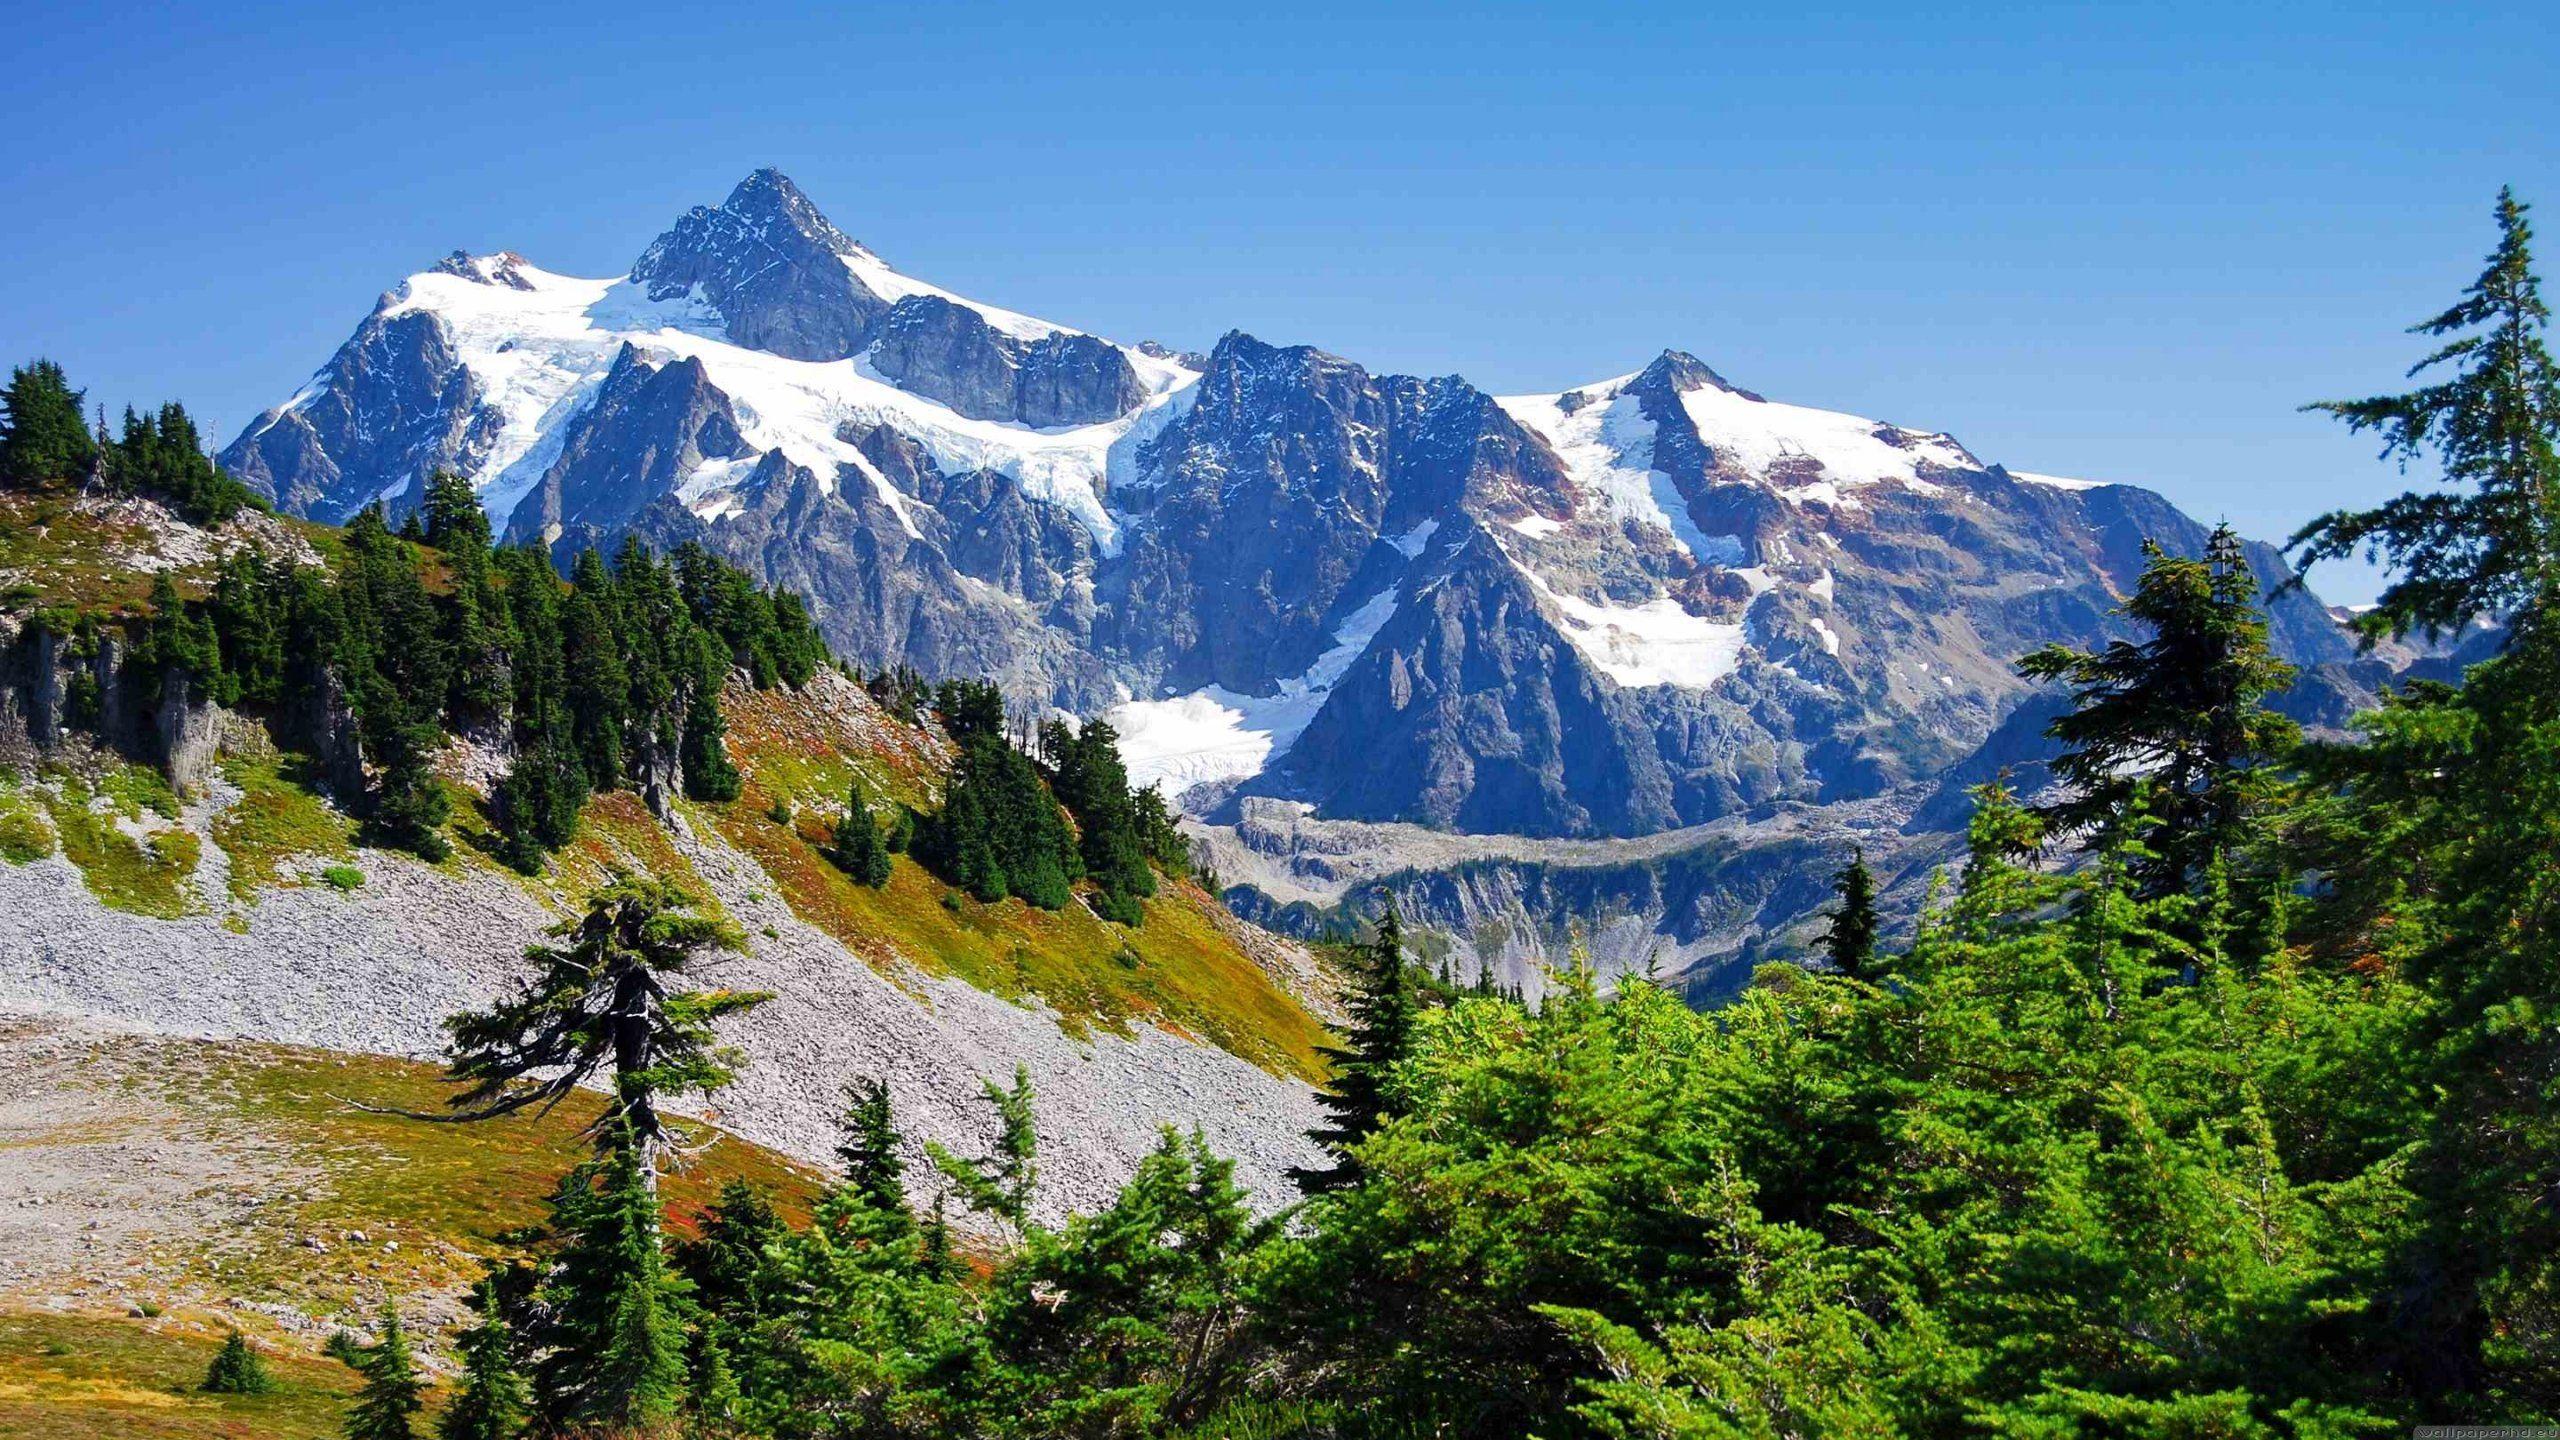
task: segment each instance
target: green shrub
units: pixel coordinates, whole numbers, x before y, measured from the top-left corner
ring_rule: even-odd
[[[362,887],[365,882],[365,876],[359,868],[351,865],[335,864],[321,870],[321,880],[342,893],[351,892]]]
[[[205,1392],[219,1394],[256,1395],[269,1393],[275,1386],[272,1378],[257,1353],[249,1346],[241,1332],[233,1330],[228,1335],[221,1349],[211,1364],[201,1388]]]

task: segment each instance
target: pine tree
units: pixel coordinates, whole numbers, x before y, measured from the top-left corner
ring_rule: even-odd
[[[846,1185],[876,1209],[905,1215],[904,1162],[899,1153],[902,1139],[896,1127],[890,1093],[884,1080],[860,1076],[846,1084],[847,1109],[839,1127],[843,1139],[835,1151],[843,1165]]]
[[[787,1235],[787,1227],[761,1189],[733,1176],[700,1220],[698,1237],[676,1246],[676,1264],[693,1287],[693,1302],[703,1310],[748,1326],[761,1312],[766,1292],[767,1249]]]
[[[642,1159],[643,1144],[625,1126],[600,1159],[571,1172],[554,1200],[551,1230],[565,1242],[539,1293],[535,1390],[546,1427],[551,1431],[647,1434],[668,1423],[680,1405],[684,1380],[684,1344],[679,1312],[686,1286],[667,1267],[653,1177]]]
[[[729,1360],[731,1345],[723,1339],[727,1327],[716,1319],[697,1327],[687,1368],[687,1398],[692,1434],[702,1440],[717,1440],[742,1433],[740,1426],[745,1403],[739,1382]]]
[[[190,694],[217,694],[222,690],[220,645],[212,622],[202,608],[183,602],[166,570],[155,574],[149,600],[151,619],[139,638],[133,659],[139,672],[147,678],[148,692],[156,701],[170,675],[182,676],[192,687]]]
[[[525,1383],[513,1366],[513,1336],[506,1320],[495,1279],[485,1276],[475,1288],[471,1304],[480,1319],[460,1335],[457,1347],[463,1364],[460,1387],[437,1421],[438,1440],[514,1440],[523,1434],[530,1403]]]
[[[724,802],[736,799],[742,788],[742,779],[728,756],[724,741],[727,726],[719,710],[716,684],[697,687],[687,709],[683,727],[682,756],[685,790],[690,799],[707,802]]]
[[[274,1387],[273,1379],[262,1360],[239,1330],[231,1330],[210,1366],[200,1388],[207,1393],[246,1395],[270,1394]]]
[[[1108,918],[1133,926],[1144,919],[1138,901],[1155,893],[1155,882],[1114,728],[1096,718],[1075,731],[1056,721],[1042,729],[1042,749],[1050,756],[1056,797],[1077,821],[1079,854],[1084,872],[1102,891],[1098,909]]]
[[[2468,487],[2460,492],[2406,493],[2374,509],[2330,512],[2304,527],[2291,541],[2300,567],[2366,550],[2387,560],[2396,577],[2356,625],[2369,638],[2415,631],[2450,633],[2477,616],[2505,616],[2532,606],[2549,608],[2560,592],[2560,375],[2543,339],[2550,319],[2533,266],[2528,207],[2502,188],[2495,208],[2500,239],[2483,272],[2453,307],[2412,328],[2412,333],[2451,338],[2411,368],[2411,376],[2447,364],[2458,368],[2451,378],[2404,394],[2313,404],[2358,432],[2376,430],[2384,439],[2383,456],[2404,465],[2432,454],[2448,483]]]
[[[487,554],[492,544],[492,532],[488,516],[470,482],[452,471],[439,469],[430,476],[419,512],[424,542],[449,556],[467,553]]]
[[[0,481],[22,484],[87,477],[96,455],[96,445],[85,421],[83,392],[72,390],[61,367],[53,361],[40,359],[14,369],[5,395],[0,402]]]
[[[624,771],[624,734],[631,683],[609,617],[612,582],[596,552],[589,549],[578,558],[574,590],[562,604],[563,695],[576,752],[581,757],[590,788],[603,791],[620,785]]]
[[[1824,955],[1835,972],[1853,979],[1865,977],[1872,965],[1880,926],[1872,877],[1861,849],[1853,851],[1851,862],[1832,877],[1840,904],[1821,940]]]
[[[890,855],[857,784],[849,787],[845,812],[835,827],[830,855],[831,860],[859,883],[875,888],[885,885],[891,876],[892,866]]]
[[[670,1133],[657,1107],[661,1097],[715,1092],[733,1079],[736,1054],[718,1045],[712,1022],[764,1003],[767,993],[672,989],[672,983],[698,974],[710,952],[742,950],[744,940],[728,922],[695,913],[696,897],[672,883],[623,875],[591,895],[584,915],[552,928],[567,945],[534,945],[525,954],[538,972],[487,1010],[450,1018],[450,1076],[472,1086],[453,1100],[453,1121],[477,1121],[556,1101],[609,1067],[613,1078],[612,1100],[590,1133],[607,1148],[627,1139],[641,1147],[640,1168],[651,1184]]]
[[[981,1080],[982,1095],[998,1115],[999,1129],[989,1157],[979,1160],[963,1159],[930,1142],[926,1147],[937,1168],[955,1185],[970,1208],[1008,1225],[1017,1235],[1028,1231],[1030,1208],[1037,1184],[1037,1135],[1034,1092],[1026,1067],[1018,1066],[1012,1087],[1006,1088]]]
[[[1404,951],[1400,915],[1391,901],[1378,923],[1373,941],[1359,951],[1348,1004],[1352,1027],[1341,1043],[1323,1050],[1333,1069],[1333,1078],[1318,1101],[1329,1114],[1325,1124],[1310,1132],[1310,1138],[1335,1156],[1331,1164],[1321,1169],[1293,1168],[1291,1178],[1305,1194],[1317,1195],[1357,1185],[1366,1173],[1351,1149],[1372,1135],[1400,1108],[1392,1091],[1394,1070],[1410,1049],[1415,1010]]]
[[[957,1279],[961,1270],[947,1213],[947,1192],[937,1190],[933,1204],[921,1229],[918,1252],[920,1273],[928,1280],[948,1282]]]
[[[2075,687],[2076,707],[2046,729],[2066,750],[2051,767],[2070,792],[2037,810],[2052,835],[2097,835],[2124,820],[2137,787],[2144,789],[2159,832],[2136,874],[2147,897],[2193,891],[2217,862],[2229,863],[2261,817],[2268,788],[2267,763],[2285,754],[2298,739],[2298,726],[2264,706],[2265,697],[2290,685],[2294,670],[2272,654],[2252,572],[2239,541],[2226,526],[2215,529],[2202,559],[2177,558],[2146,541],[2147,565],[2122,613],[2151,631],[2146,641],[2115,641],[2092,653],[2051,644],[2021,659],[2018,669],[2030,679],[2063,681]]]
[[[443,739],[435,725],[421,722],[397,726],[385,732],[377,750],[383,769],[367,821],[374,836],[383,844],[414,853],[432,862],[444,859],[451,851],[440,830],[450,816],[450,801],[432,765],[431,755]]]
[[[364,1383],[349,1413],[346,1440],[414,1440],[413,1417],[421,1410],[423,1387],[397,1311],[387,1304],[383,1311],[381,1340],[360,1352]]]

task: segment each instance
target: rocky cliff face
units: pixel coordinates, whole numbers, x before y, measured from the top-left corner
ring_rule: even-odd
[[[823,361],[846,358],[858,352],[890,308],[889,301],[861,282],[844,261],[868,253],[829,222],[785,176],[766,168],[746,177],[719,208],[695,207],[641,253],[628,278],[655,302],[693,300],[717,317],[724,334],[739,345],[796,360]]]
[[[378,495],[409,504],[421,467],[447,463],[472,474],[508,531],[574,546],[695,538],[767,580],[806,593],[833,642],[859,664],[998,678],[1018,693],[1119,725],[1136,774],[1161,781],[1211,827],[1241,826],[1246,805],[1287,801],[1334,821],[1490,836],[1633,841],[1721,822],[1900,798],[1917,815],[1946,772],[1980,753],[2027,694],[2010,666],[2025,649],[2111,638],[2145,538],[2192,552],[2204,530],[2148,491],[2005,471],[1944,434],[1772,401],[1676,350],[1630,375],[1548,395],[1491,397],[1456,377],[1381,376],[1324,351],[1229,334],[1205,357],[1112,342],[963,298],[903,275],[836,229],[787,179],[758,171],[717,207],[689,211],[620,278],[579,281],[503,256],[451,260],[393,291],[304,392],[250,426],[224,459],[296,510],[332,519]],[[2342,714],[2376,679],[2316,600],[2297,591],[2270,601],[2278,646],[2313,672],[2311,709]],[[1695,935],[1662,911],[1650,917],[1692,954]],[[2252,552],[2271,588],[2288,574],[2263,546]]]

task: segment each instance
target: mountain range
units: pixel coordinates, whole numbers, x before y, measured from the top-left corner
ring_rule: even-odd
[[[1021,704],[1113,723],[1136,775],[1179,797],[1240,914],[1306,933],[1396,896],[1446,963],[1527,978],[1579,936],[1610,967],[1654,967],[1710,994],[1800,939],[1839,858],[1866,850],[1906,911],[1963,818],[1962,787],[2038,761],[2049,707],[2011,669],[2028,648],[2109,638],[2148,541],[2193,554],[2206,527],[2147,489],[2006,470],[1948,434],[1769,400],[1676,348],[1624,375],[1535,396],[1491,396],[1461,378],[1382,375],[1326,351],[1229,332],[1204,353],[1113,341],[958,296],[901,272],[839,229],[782,174],[759,169],[717,206],[690,209],[615,278],[556,275],[511,252],[453,254],[392,288],[302,389],[252,422],[219,459],[290,513],[336,523],[370,505],[411,510],[439,468],[469,476],[502,534],[555,549],[696,540],[770,584],[801,592],[835,649],[859,666],[997,679]],[[2290,703],[2313,724],[2334,722],[2386,676],[2267,545],[2252,545],[2279,651],[2306,671]]]

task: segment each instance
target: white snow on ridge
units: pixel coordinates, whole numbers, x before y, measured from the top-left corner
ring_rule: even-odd
[[[1556,591],[1528,566],[1517,566],[1533,587],[1559,609],[1564,637],[1618,684],[1633,688],[1672,686],[1705,690],[1736,669],[1747,640],[1745,625],[1710,620],[1690,614],[1666,593],[1632,608],[1596,603]]]
[[[1710,384],[1680,393],[1682,405],[1719,462],[1771,484],[1790,500],[1855,508],[1854,488],[1889,481],[1931,494],[1937,488],[1918,474],[1922,461],[1959,470],[1980,468],[1980,462],[1949,436],[1906,429],[1843,413],[1760,400]],[[1656,428],[1622,392],[1631,375],[1552,395],[1498,397],[1497,402],[1518,422],[1544,436],[1564,461],[1577,484],[1601,496],[1612,512],[1668,530],[1700,562],[1736,565],[1743,556],[1738,538],[1700,535],[1671,479],[1652,467]],[[1562,403],[1568,394],[1585,398],[1570,414]]]
[[[2054,476],[2013,470],[2008,470],[2009,477],[2021,482],[2072,491],[2083,491],[2103,488],[2112,483]]]
[[[1976,468],[1979,463],[1948,436],[1903,430],[1852,415],[1760,400],[1710,384],[1681,393],[1682,405],[1720,461],[1766,479],[1782,465],[1809,461],[1820,466],[1823,480],[1834,486],[1871,484],[1888,481],[1925,486],[1916,467],[1923,460],[1951,468]],[[1884,439],[1878,431],[1888,431],[1909,442],[1906,446]]]
[[[1103,554],[1118,553],[1122,527],[1103,499],[1110,478],[1134,472],[1134,447],[1177,413],[1197,375],[1178,364],[1124,349],[1149,395],[1135,412],[1101,424],[1040,430],[1007,422],[974,420],[888,383],[861,361],[799,362],[734,344],[721,337],[721,318],[695,294],[657,302],[626,280],[565,277],[514,261],[524,289],[434,270],[411,277],[389,298],[386,317],[421,310],[435,315],[475,384],[477,398],[501,416],[499,435],[473,480],[494,520],[502,525],[557,457],[570,422],[587,407],[625,342],[636,345],[654,365],[694,357],[732,402],[746,440],[758,453],[777,449],[831,485],[843,466],[867,480],[912,536],[918,534],[908,499],[837,432],[844,425],[888,424],[919,441],[940,468],[954,472],[985,468],[1014,477],[1027,494],[1065,509],[1085,527]],[[708,519],[735,513],[726,491],[754,468],[750,463],[699,466],[678,492],[683,502]],[[914,294],[930,289],[868,259],[846,261],[868,282]],[[1031,339],[1063,329],[950,297],[985,314],[993,324]],[[283,408],[305,403],[318,389],[315,382]]]
[[[1565,463],[1576,485],[1596,498],[1611,517],[1634,520],[1670,534],[1685,551],[1701,563],[1736,564],[1744,557],[1739,536],[1705,536],[1690,517],[1687,503],[1669,477],[1652,467],[1655,427],[1644,418],[1636,401],[1619,393],[1634,377],[1625,375],[1571,392],[1586,399],[1568,414],[1561,395],[1496,397],[1496,402],[1517,422],[1544,437]],[[1531,526],[1543,517],[1532,517],[1513,526],[1534,537],[1551,531]]]
[[[1303,674],[1280,681],[1273,696],[1243,696],[1220,685],[1159,700],[1122,702],[1103,716],[1119,732],[1121,750],[1132,785],[1161,787],[1170,797],[1202,782],[1253,777],[1290,748],[1319,712],[1334,687],[1398,609],[1402,588],[1392,586],[1356,609],[1335,628],[1335,642]]]

